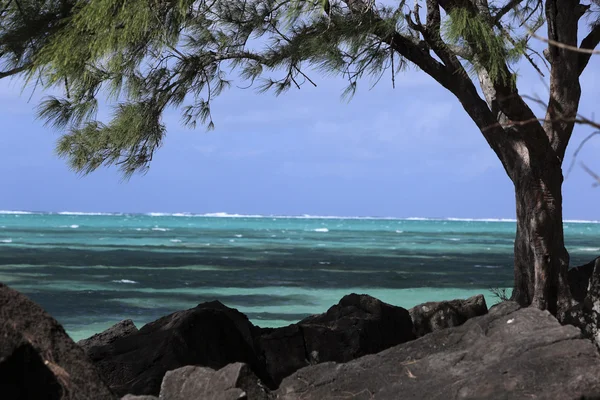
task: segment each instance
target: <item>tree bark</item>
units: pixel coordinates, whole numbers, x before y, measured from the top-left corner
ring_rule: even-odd
[[[569,256],[565,248],[562,220],[562,161],[573,129],[581,94],[579,77],[589,58],[582,57],[579,53],[553,46],[548,46],[547,57],[551,67],[549,104],[544,123],[540,123],[537,116],[519,93],[515,81],[508,79],[492,79],[488,71],[480,66],[477,71],[483,99],[466,71],[458,53],[441,38],[441,8],[448,14],[457,7],[465,8],[489,21],[492,32],[503,15],[524,1],[510,1],[493,16],[487,1],[463,0],[427,0],[426,23],[422,25],[417,3],[416,11],[408,15],[408,24],[418,35],[404,35],[397,31],[390,31],[366,0],[343,0],[353,12],[367,14],[372,18],[373,33],[405,59],[413,63],[454,95],[480,130],[487,142],[500,159],[504,168],[514,184],[516,197],[517,231],[515,242],[514,278],[515,282],[512,298],[523,306],[531,306],[548,311],[560,318],[573,303],[567,280]],[[580,5],[580,0],[544,0],[544,12],[550,40],[577,47],[579,20],[588,7]],[[596,25],[582,43],[582,48],[594,48],[600,41],[600,29]],[[467,46],[466,57],[472,62],[482,55]],[[507,61],[500,66],[504,76],[511,76],[509,65]]]
[[[573,304],[567,280],[569,256],[564,244],[564,237],[562,221],[562,186],[563,178],[560,160],[547,152],[535,152],[524,151],[521,156],[521,168],[512,176],[516,194],[517,230],[514,248],[515,252],[514,286],[512,298],[523,306],[533,306],[559,316]]]

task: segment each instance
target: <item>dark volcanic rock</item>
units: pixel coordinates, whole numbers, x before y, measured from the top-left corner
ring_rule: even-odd
[[[270,396],[268,391],[247,365],[242,363],[233,363],[217,371],[206,367],[188,366],[167,372],[163,380],[160,393],[160,399],[179,400],[185,400],[199,398],[217,400],[237,400],[241,399],[256,400],[268,400]]]
[[[261,379],[268,380],[254,344],[255,333],[258,329],[251,324],[245,315],[218,302],[217,301],[202,304],[192,309],[174,313],[144,326],[137,332],[118,339],[108,345],[89,348],[88,354],[112,389],[120,395],[131,394],[143,394],[158,395],[163,377],[167,371],[172,370],[188,365],[198,365],[218,369],[237,361],[248,363]]]
[[[158,395],[163,377],[167,371],[190,365],[206,367],[217,370],[230,363],[243,362],[270,388],[274,388],[284,377],[309,364],[327,361],[345,362],[360,356],[377,352],[414,338],[410,316],[407,310],[384,303],[370,296],[353,294],[344,297],[338,304],[330,308],[326,313],[309,317],[296,324],[276,329],[260,329],[251,324],[246,316],[217,302],[204,303],[191,310],[181,311],[162,318],[143,327],[139,331],[108,341],[109,333],[97,338],[94,345],[88,346],[87,353],[111,388],[118,394]]]
[[[329,361],[346,362],[361,356],[378,352],[395,345],[414,339],[410,315],[406,309],[390,305],[367,295],[350,294],[342,298],[338,304],[330,308],[326,313],[309,317],[288,327],[273,329],[264,329],[259,341],[265,358],[267,371],[275,383],[279,383],[283,378],[306,365]]]
[[[65,332],[61,325],[36,304],[20,293],[0,283],[0,396],[1,400],[34,399],[44,399],[101,400],[114,398],[108,387],[104,384],[95,368],[91,365],[84,352]]]
[[[100,333],[96,334],[89,338],[81,340],[77,343],[87,352],[90,348],[94,347],[107,345],[120,338],[125,337],[137,332],[139,331],[132,320],[128,319],[120,322]]]
[[[434,332],[414,341],[399,345],[374,355],[368,355],[345,364],[327,363],[307,367],[284,379],[276,393],[279,399],[324,399],[345,397],[355,399],[396,399],[400,398],[433,399],[520,399],[528,398],[563,399],[600,398],[600,355],[590,340],[582,339],[579,330],[571,326],[563,326],[547,312],[531,308],[521,309],[515,303],[506,302],[492,308],[487,315],[470,319],[463,325]]]
[[[562,317],[562,323],[573,325],[581,329],[583,336],[590,339],[600,348],[600,258],[597,258],[586,265],[570,269],[568,273],[568,278],[571,291],[574,299],[580,303],[567,311]]]
[[[63,389],[58,379],[46,365],[32,345],[28,343],[24,343],[17,348],[6,358],[0,361],[0,398],[8,400],[37,399],[60,400],[64,393]]]
[[[409,310],[412,319],[415,335],[419,337],[438,330],[461,325],[471,318],[483,315],[488,312],[487,306],[483,295],[477,295],[465,300],[457,300],[437,302],[430,302],[418,305]]]
[[[590,283],[590,279],[594,273],[596,266],[600,266],[600,257],[599,257],[586,264],[578,267],[571,268],[568,272],[568,281],[573,298],[578,302],[583,302],[587,296]],[[597,283],[600,277],[597,277],[595,287],[596,291],[595,295],[596,299],[600,296],[600,290]]]
[[[159,398],[155,396],[149,395],[133,395],[129,394],[127,395],[122,397],[121,400],[159,400]]]
[[[588,307],[585,303],[580,303],[570,308],[562,318],[562,323],[575,326],[581,330],[583,337],[590,339],[598,346],[600,345],[600,334],[599,330],[600,324],[600,314],[593,309]]]
[[[285,377],[291,374],[297,370],[308,365],[317,363],[317,360],[311,360],[311,355],[307,353],[302,327],[298,325],[294,324],[289,326],[280,328],[273,329],[265,328],[259,339],[259,344],[263,350],[267,372],[275,383],[275,386]]]

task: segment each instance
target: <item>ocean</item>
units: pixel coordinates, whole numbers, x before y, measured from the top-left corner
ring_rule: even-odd
[[[0,211],[0,281],[26,294],[52,314],[76,341],[103,330],[122,319],[130,318],[139,326],[171,312],[192,307],[202,302],[216,300],[246,313],[254,324],[265,327],[285,326],[311,314],[323,312],[351,292],[369,294],[389,303],[407,308],[423,302],[463,298],[482,293],[490,305],[497,301],[489,289],[512,287],[512,256],[516,222],[509,220],[419,219],[258,216],[235,215],[35,213]],[[568,221],[565,225],[566,240],[573,266],[586,263],[600,253],[600,222]]]

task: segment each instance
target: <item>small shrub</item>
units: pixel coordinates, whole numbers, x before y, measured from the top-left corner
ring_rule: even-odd
[[[510,300],[510,297],[508,293],[506,288],[490,288],[490,292],[502,302]]]

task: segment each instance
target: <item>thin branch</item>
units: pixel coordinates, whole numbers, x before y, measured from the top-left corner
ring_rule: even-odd
[[[391,52],[390,50],[391,68],[392,77],[391,75],[392,83],[392,88],[396,89],[395,88],[395,77],[394,58],[394,54],[393,50]]]
[[[528,33],[525,37],[525,43],[529,43],[530,40],[532,35],[530,34],[536,32],[544,25],[545,21],[545,20],[540,18],[532,27],[527,26],[528,32]],[[521,26],[526,25],[527,20],[529,19],[523,19],[521,25]]]
[[[558,120],[566,122],[572,122],[576,124],[590,126],[596,129],[600,130],[600,123],[599,123],[580,114],[577,114],[577,116],[573,118],[559,118]],[[541,118],[535,117],[529,119],[518,121],[508,121],[506,126],[523,126],[531,123],[540,122],[546,122],[550,120],[547,118]],[[530,100],[538,104],[543,107],[547,107],[546,103],[544,103],[541,99],[537,98],[527,95],[520,95],[522,98]],[[498,122],[482,129],[487,130],[496,128],[503,125]]]
[[[600,186],[600,176],[599,176],[595,173],[588,167],[583,163],[580,163],[580,164],[585,171],[593,177],[593,178],[597,181],[592,184],[593,187],[597,187]]]
[[[518,43],[512,38],[510,34],[506,29],[506,28],[499,23],[496,24],[496,25],[503,35],[513,46],[517,47]],[[525,52],[524,51],[523,55],[536,71],[543,77],[545,76],[544,74],[535,62],[530,55]]]
[[[26,70],[31,67],[31,64],[27,64],[7,71],[0,71],[0,79],[13,75],[17,74]]]
[[[504,6],[498,11],[494,17],[494,22],[496,23],[498,22],[509,12],[522,2],[524,0],[512,0]]]
[[[542,1],[538,1],[533,9],[525,18],[523,18],[521,23],[520,26],[521,28],[524,24],[525,26],[526,21],[529,21],[532,16],[537,12],[540,7],[542,3]],[[540,18],[540,22],[539,27],[541,27],[544,23],[544,19],[542,18]],[[537,31],[537,29],[534,29],[534,31]]]
[[[591,50],[595,48],[600,42],[600,23],[597,23],[592,29],[588,35],[582,40],[579,50]],[[586,67],[591,57],[591,54],[582,53],[579,58],[579,74],[581,74]]]
[[[584,48],[573,46],[560,42],[540,36],[531,30],[529,30],[529,34],[533,37],[537,39],[547,43],[553,46],[585,54],[590,56],[593,55],[600,55],[600,50],[596,50],[592,48]]]
[[[581,150],[587,141],[591,139],[593,136],[598,135],[600,134],[600,131],[595,131],[586,137],[578,146],[573,154],[573,158],[569,167],[566,174],[565,179],[567,179],[571,172],[575,164],[578,155]]]
[[[300,74],[309,82],[315,87],[317,87],[317,84],[312,80],[303,72],[301,70],[298,66],[294,65],[294,67],[297,71]]]

